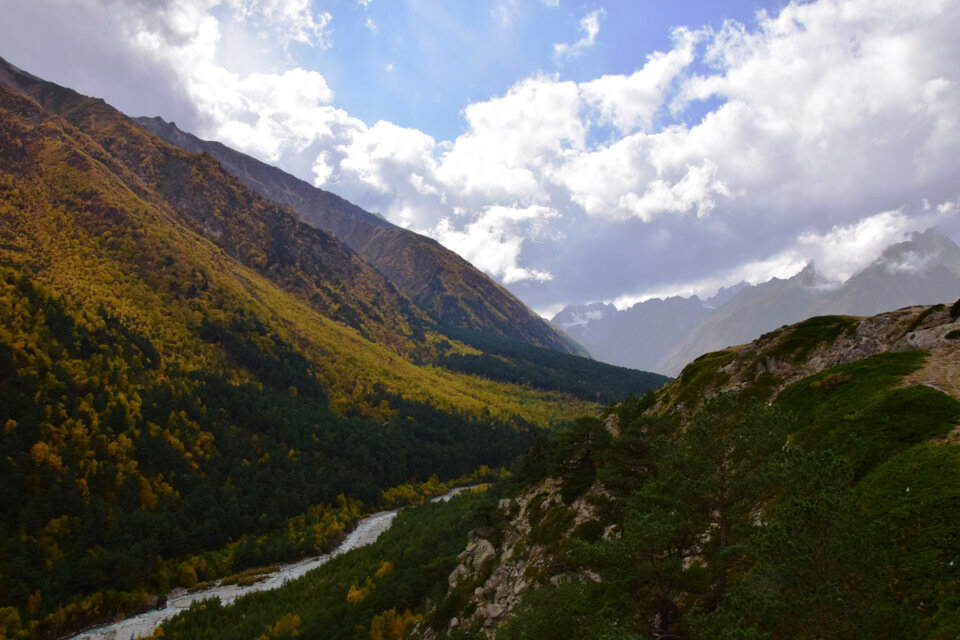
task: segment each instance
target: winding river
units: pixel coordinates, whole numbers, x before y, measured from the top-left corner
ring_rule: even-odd
[[[229,604],[246,594],[278,588],[285,583],[296,579],[323,564],[331,558],[346,552],[372,543],[390,527],[399,510],[392,510],[375,513],[361,520],[336,549],[329,554],[283,565],[264,579],[252,585],[240,587],[235,584],[223,586],[216,585],[204,590],[189,592],[180,589],[169,592],[165,608],[148,611],[105,626],[93,628],[71,637],[75,640],[129,640],[151,634],[163,621],[176,615],[196,601],[217,597],[223,604]],[[449,500],[453,495],[471,487],[460,487],[432,500]]]

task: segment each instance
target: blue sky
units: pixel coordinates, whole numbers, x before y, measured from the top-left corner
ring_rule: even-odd
[[[565,80],[584,81],[606,74],[629,74],[642,65],[650,52],[670,49],[672,28],[685,25],[710,26],[719,29],[727,18],[749,23],[759,9],[778,10],[784,2],[654,2],[650,1],[580,2],[551,6],[538,2],[491,3],[461,0],[446,2],[376,0],[365,5],[352,0],[323,4],[332,17],[328,49],[320,51],[307,45],[294,46],[290,52],[298,64],[320,71],[337,94],[334,103],[371,125],[380,119],[423,131],[438,139],[452,140],[466,128],[461,112],[465,106],[506,92],[517,80],[539,72],[556,73]],[[554,58],[554,43],[575,42],[581,38],[580,19],[598,10],[602,36],[579,55],[558,60]]]
[[[35,0],[7,5],[0,29],[0,55],[34,74],[104,99],[130,115],[159,115],[206,139],[220,140],[449,246],[502,283],[547,317],[566,304],[608,300],[622,308],[653,296],[712,294],[718,287],[790,276],[812,261],[824,278],[841,282],[911,232],[936,226],[956,239],[960,234],[960,4],[953,0],[812,0],[804,2],[635,2],[548,0]]]

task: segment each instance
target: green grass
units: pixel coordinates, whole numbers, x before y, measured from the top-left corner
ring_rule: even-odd
[[[703,397],[706,390],[714,390],[729,379],[729,374],[720,371],[721,367],[727,364],[736,354],[736,350],[722,350],[702,355],[684,368],[680,376],[679,385],[680,390],[676,398],[675,403],[694,402]]]
[[[865,473],[881,461],[914,444],[949,433],[960,416],[960,403],[940,391],[924,386],[898,387],[903,378],[920,367],[926,358],[925,351],[880,354],[866,359],[826,370],[793,384],[779,395],[777,404],[797,414],[799,430],[793,435],[795,440],[806,447],[814,449],[836,448],[854,460],[859,474]]]
[[[960,299],[959,299],[951,305],[949,311],[952,319],[955,320],[960,318]]]
[[[796,363],[804,361],[814,349],[823,344],[832,344],[842,333],[858,324],[858,319],[842,316],[817,316],[809,319],[796,325],[792,330],[773,347],[767,351],[766,355],[782,357]]]
[[[777,387],[783,383],[783,379],[779,376],[768,372],[761,374],[755,378],[753,383],[741,392],[740,397],[741,404],[748,405],[751,401],[764,402],[768,401]]]
[[[937,311],[945,309],[945,305],[939,304],[927,308],[916,317],[904,331],[902,335],[906,335],[918,328],[928,316]]]
[[[894,570],[899,577],[898,586],[906,605],[920,614],[921,622],[918,637],[941,638],[955,637],[960,625],[960,536],[956,527],[960,519],[960,447],[925,443],[914,447],[885,461],[859,483],[856,492],[865,514],[883,525],[884,529],[890,532],[896,549]]]

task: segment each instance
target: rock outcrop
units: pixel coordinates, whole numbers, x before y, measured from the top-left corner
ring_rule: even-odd
[[[597,518],[596,508],[588,496],[604,495],[604,490],[597,484],[568,506],[564,504],[560,495],[560,484],[554,479],[547,479],[533,486],[515,499],[502,499],[498,506],[499,516],[507,522],[498,532],[477,530],[470,533],[467,546],[458,556],[458,564],[448,577],[450,593],[459,590],[467,595],[461,612],[471,612],[450,619],[446,628],[473,628],[491,638],[529,590],[550,581],[555,583],[566,574],[556,561],[560,541],[568,537],[583,523]],[[600,578],[588,572],[578,578],[595,581]],[[431,630],[422,630],[423,638],[433,637]],[[551,529],[551,534],[543,534],[545,524]],[[556,518],[556,522],[547,522],[546,518]]]

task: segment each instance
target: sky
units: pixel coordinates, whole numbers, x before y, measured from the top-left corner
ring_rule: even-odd
[[[606,300],[622,308],[651,297],[712,294],[718,287],[793,275],[812,260],[823,277],[840,282],[871,262],[890,244],[931,226],[960,239],[960,4],[954,0],[685,1],[591,0],[4,0],[0,56],[33,74],[103,99],[130,115],[160,116],[199,136],[224,142],[445,244],[505,285],[535,310],[548,317],[567,304]]]

